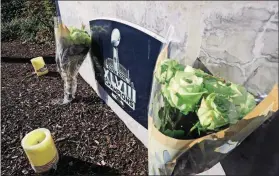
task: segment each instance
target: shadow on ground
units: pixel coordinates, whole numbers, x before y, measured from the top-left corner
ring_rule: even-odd
[[[279,142],[278,138],[279,130],[279,110],[270,118],[270,120],[266,122],[255,131],[248,137],[234,150],[230,154],[224,158],[221,163],[226,174],[227,175],[248,175],[263,176],[261,175],[270,176],[279,175]]]
[[[57,166],[57,170],[52,170],[47,173],[44,173],[43,176],[61,176],[68,175],[66,176],[72,175],[70,176],[90,175],[98,176],[107,175],[120,175],[117,171],[117,170],[110,168],[111,167],[97,165],[87,162],[74,158],[70,156],[60,156],[59,161]]]
[[[59,73],[59,72],[54,71],[50,71],[44,76],[49,77],[61,77]]]
[[[84,96],[77,95],[76,98],[71,102],[74,103],[84,103],[88,105],[93,105],[98,103],[101,104],[105,104],[105,103],[102,99],[98,97],[88,96],[84,97]]]

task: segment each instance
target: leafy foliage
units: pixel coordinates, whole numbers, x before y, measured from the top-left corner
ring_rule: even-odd
[[[74,27],[73,27],[69,28],[69,30],[70,34],[67,39],[70,40],[68,41],[74,44],[82,44],[89,45],[91,40],[90,36],[84,28],[79,29]]]
[[[53,17],[55,14],[55,5],[53,1],[49,0],[35,1],[13,0],[4,0],[6,1],[2,1],[1,8],[1,18],[2,22],[1,29],[1,41],[15,40],[18,39],[22,41],[43,43],[47,43],[55,40],[54,39]]]
[[[20,17],[22,13],[24,6],[24,4],[25,0],[2,0],[1,3],[1,23],[3,23],[10,22],[16,18]]]

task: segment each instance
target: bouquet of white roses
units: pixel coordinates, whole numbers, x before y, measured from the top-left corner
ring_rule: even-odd
[[[159,118],[155,126],[163,133],[171,137],[180,138],[187,137],[196,129],[208,133],[220,130],[223,127],[229,124],[234,124],[250,112],[256,106],[256,102],[254,96],[248,92],[247,92],[245,88],[241,86],[208,74],[199,69],[195,69],[190,66],[184,66],[180,64],[175,60],[167,59],[161,62],[158,66],[158,68],[155,72],[155,77],[161,85],[161,89],[160,93],[163,97],[165,106],[161,108],[163,113],[159,113]],[[196,122],[192,128],[182,130],[181,126],[177,127],[177,123],[181,121],[187,121],[187,115],[190,113],[197,116]],[[178,118],[172,118],[175,114]]]
[[[266,98],[259,96],[255,97],[242,86],[216,76],[210,74],[204,65],[197,59],[198,65],[203,65],[203,67],[194,68],[188,65],[182,65],[175,59],[169,59],[166,52],[170,50],[169,45],[163,49],[158,58],[155,70],[149,107],[149,122],[148,126],[149,134],[148,152],[149,162],[149,175],[188,175],[200,173],[212,167],[216,164],[247,137],[251,133],[276,111],[278,110],[278,88],[276,85]]]

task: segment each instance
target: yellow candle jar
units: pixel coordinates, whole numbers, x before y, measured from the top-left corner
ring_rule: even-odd
[[[47,171],[51,169],[51,168],[55,168],[59,158],[58,155],[57,149],[54,143],[53,139],[49,130],[44,128],[41,128],[34,130],[29,133],[22,139],[21,144],[26,154],[33,169],[36,173],[42,173]]]
[[[40,76],[48,73],[48,70],[42,57],[38,57],[31,59],[31,62],[34,68],[37,75],[38,76]]]

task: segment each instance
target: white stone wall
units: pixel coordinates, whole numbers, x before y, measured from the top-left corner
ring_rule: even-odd
[[[244,85],[252,91],[256,93],[268,93],[274,84],[278,82],[278,2],[274,1],[241,1],[237,2],[229,1],[207,1],[203,2],[187,1],[150,1],[110,1],[59,1],[62,20],[68,25],[80,26],[81,21],[86,24],[94,18],[103,17],[119,18],[139,25],[160,35],[165,38],[170,26],[173,26],[175,32],[172,39],[181,43],[178,47],[180,51],[179,57],[186,64],[192,64],[197,57],[200,57],[211,72],[234,82]]]

